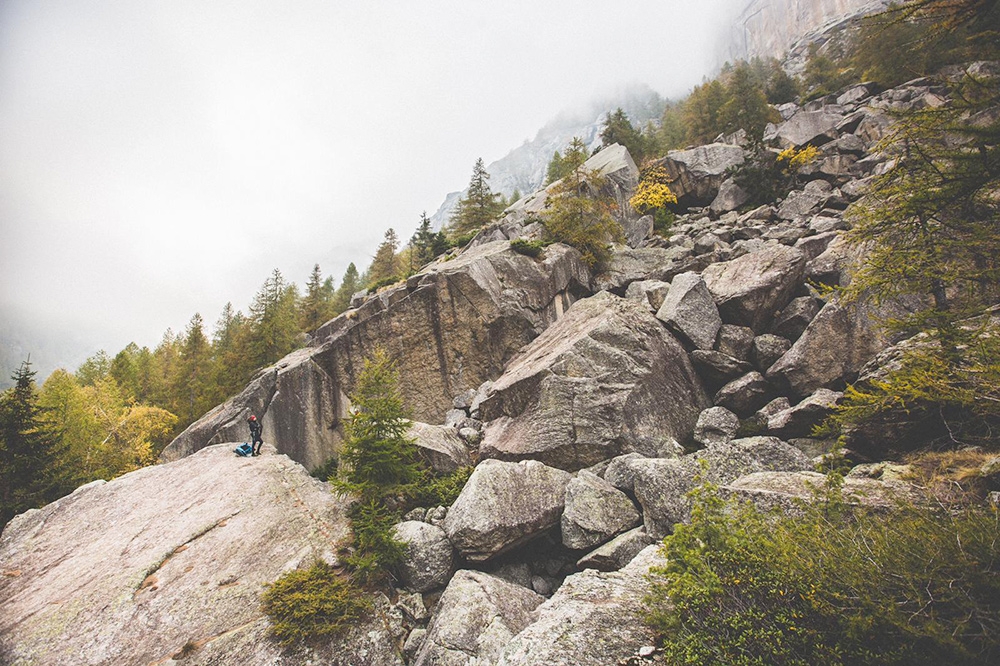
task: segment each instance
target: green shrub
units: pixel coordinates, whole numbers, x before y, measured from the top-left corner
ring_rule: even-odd
[[[355,503],[350,512],[351,524],[354,537],[354,551],[345,559],[358,581],[364,584],[377,584],[385,581],[388,572],[402,560],[405,555],[405,544],[394,537],[393,528],[399,519],[399,512],[391,509],[380,499],[372,498]]]
[[[512,250],[520,254],[534,258],[541,257],[544,251],[545,244],[540,241],[530,241],[519,238],[514,240],[510,241],[510,246]]]
[[[430,476],[413,485],[407,492],[410,507],[417,506],[449,506],[457,499],[474,469],[471,465],[459,469],[449,474]]]
[[[953,512],[903,505],[889,515],[849,509],[839,499],[839,487],[835,482],[815,504],[802,507],[802,515],[791,517],[761,512],[746,504],[724,501],[710,485],[694,491],[691,524],[678,526],[663,544],[668,564],[653,570],[652,590],[646,599],[649,623],[660,636],[668,664],[803,665],[921,664],[980,665],[996,663],[1000,656],[1000,526],[996,509],[969,509]]]
[[[263,610],[268,614],[272,621],[271,633],[284,645],[335,635],[364,618],[370,606],[369,601],[349,578],[324,562],[318,562],[309,569],[288,572],[268,586],[262,597]]]
[[[325,462],[311,471],[310,475],[323,481],[328,481],[336,477],[339,465],[339,461],[337,456],[330,456]]]

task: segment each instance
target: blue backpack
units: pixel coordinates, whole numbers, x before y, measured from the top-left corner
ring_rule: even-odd
[[[235,454],[242,457],[248,457],[252,455],[253,449],[251,445],[247,443],[243,443],[234,449]]]

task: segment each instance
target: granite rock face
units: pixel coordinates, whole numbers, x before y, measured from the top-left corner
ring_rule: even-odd
[[[423,593],[446,585],[453,571],[454,563],[454,551],[443,530],[439,527],[420,521],[405,521],[394,526],[395,538],[406,544],[407,554],[399,568],[400,581],[405,588],[414,592]]]
[[[487,424],[479,456],[509,460],[533,459],[572,472],[632,450],[655,457],[673,449],[674,441],[688,437],[701,410],[709,405],[703,389],[681,345],[642,304],[603,293],[576,303],[561,320],[523,350],[491,388],[480,409]]]
[[[365,358],[380,345],[396,360],[403,398],[417,420],[440,424],[454,396],[497,376],[517,351],[555,321],[576,299],[589,293],[590,276],[577,251],[562,245],[550,245],[540,261],[513,252],[505,240],[473,247],[451,260],[433,264],[403,283],[366,298],[357,309],[349,310],[316,331],[312,348],[299,349],[258,375],[242,393],[217,407],[186,429],[162,452],[162,461],[176,460],[209,444],[247,439],[246,416],[253,413],[262,419],[264,440],[312,470],[339,451],[343,436],[341,422],[350,407],[348,397]]]
[[[470,663],[493,664],[512,638],[532,622],[534,609],[545,599],[530,590],[479,571],[463,570],[456,573],[442,595],[415,659],[414,666],[465,666]]]
[[[588,549],[606,542],[616,535],[638,525],[641,521],[641,517],[630,499],[622,492],[600,477],[584,470],[569,482],[566,491],[565,509],[561,518],[562,541],[567,548],[578,550]]]
[[[720,143],[715,143],[686,150],[671,151],[661,162],[670,179],[670,188],[682,205],[709,205],[717,196],[729,169],[743,163],[745,156],[744,150],[739,146]]]
[[[775,314],[789,303],[794,292],[801,283],[805,271],[806,257],[801,251],[778,244],[764,244],[759,250],[729,261],[714,264],[705,269],[702,275],[726,323],[747,326],[759,333],[764,332]]]
[[[569,473],[543,465],[533,460],[516,463],[493,460],[485,460],[477,466],[458,498],[448,511],[443,527],[452,545],[469,561],[483,561],[532,539],[558,524],[565,505],[565,489],[571,477]]]
[[[22,514],[9,523],[0,538],[0,599],[0,652],[10,664],[157,664],[180,652],[189,641],[199,646],[190,657],[204,663],[302,663],[303,656],[287,654],[268,635],[269,622],[260,609],[259,597],[264,585],[290,569],[309,566],[319,558],[335,564],[337,548],[350,540],[346,503],[294,462],[265,445],[261,458],[240,458],[232,453],[233,444],[214,445],[176,462],[144,468],[108,482],[94,482],[45,507]],[[337,648],[319,648],[314,657],[330,664],[402,665],[382,607],[368,625]]]
[[[714,346],[717,333],[722,324],[722,320],[704,280],[697,273],[689,272],[675,276],[656,316],[684,340],[701,350],[711,350]]]
[[[641,646],[654,644],[654,637],[644,622],[642,599],[649,589],[648,574],[651,567],[664,564],[658,546],[649,546],[641,552],[622,570],[608,573],[591,570],[569,576],[553,597],[537,607],[537,619],[514,637],[496,662],[498,666],[603,666],[617,663],[637,651]]]
[[[413,421],[408,436],[414,440],[420,454],[434,471],[447,474],[472,464],[468,449],[459,435],[457,428],[446,426],[436,426]]]

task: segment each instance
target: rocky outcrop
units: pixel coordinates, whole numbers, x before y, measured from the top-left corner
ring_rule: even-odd
[[[795,291],[801,283],[805,270],[806,258],[799,250],[778,244],[765,244],[755,251],[730,261],[717,263],[706,268],[702,275],[717,305],[725,323],[747,326],[759,333],[764,332],[775,314],[787,305]]]
[[[791,515],[801,512],[801,502],[816,501],[828,489],[827,476],[815,472],[799,471],[795,472],[757,472],[743,477],[721,487],[722,495],[748,501],[763,510],[778,510]],[[927,500],[912,484],[897,480],[845,477],[841,489],[842,498],[846,503],[879,510],[889,510],[904,502],[918,502]]]
[[[144,468],[108,482],[95,482],[54,503],[16,517],[0,536],[0,652],[9,664],[159,664],[182,652],[202,663],[301,663],[305,656],[286,653],[268,635],[269,622],[260,609],[259,597],[264,585],[291,568],[309,566],[319,558],[336,564],[338,548],[350,539],[345,503],[297,464],[266,446],[262,458],[239,458],[232,453],[233,443],[206,448],[175,463]],[[383,607],[370,623],[337,649],[318,647],[311,657],[332,664],[401,665]]]
[[[603,666],[617,663],[642,647],[654,644],[654,637],[643,619],[644,607],[642,600],[649,590],[648,574],[651,567],[664,564],[657,545],[644,549],[625,569],[610,573],[588,570],[568,577],[553,597],[537,608],[537,619],[512,639],[496,663],[501,666]]]
[[[533,611],[545,598],[525,588],[478,571],[462,570],[457,572],[442,595],[414,663],[417,666],[465,666],[469,664],[493,664],[514,636],[527,626],[533,618]]]
[[[469,561],[483,561],[532,539],[558,524],[564,507],[566,486],[571,478],[570,474],[532,460],[518,463],[485,460],[477,466],[458,498],[449,510],[443,526],[452,545]]]
[[[468,449],[460,436],[456,428],[449,426],[436,426],[413,421],[408,436],[412,438],[420,454],[425,461],[434,471],[447,474],[472,464]]]
[[[745,151],[739,146],[720,143],[719,142],[686,150],[670,151],[660,163],[666,171],[670,179],[670,188],[682,206],[703,205],[711,204],[718,194],[728,170],[741,164],[745,158]]]
[[[314,347],[298,350],[261,374],[239,395],[205,415],[177,437],[162,453],[162,460],[175,460],[212,443],[246,439],[245,417],[252,412],[263,418],[264,440],[309,468],[317,467],[338,451],[342,437],[341,419],[347,414],[349,393],[365,359],[380,345],[396,360],[404,400],[419,421],[440,423],[454,396],[495,377],[517,350],[551,325],[574,300],[588,293],[589,273],[576,251],[563,245],[548,246],[543,259],[535,260],[512,251],[504,240],[475,247],[450,260],[434,264],[397,286],[367,298],[359,308],[346,312],[317,331]]]
[[[481,457],[509,460],[534,459],[561,469],[577,470],[626,452],[638,451],[647,455],[666,455],[673,447],[673,440],[687,439],[701,410],[709,404],[682,347],[647,309],[633,301],[602,293],[576,303],[559,322],[528,346],[508,367],[505,373],[494,383],[480,408],[483,420],[488,422],[480,452]]]

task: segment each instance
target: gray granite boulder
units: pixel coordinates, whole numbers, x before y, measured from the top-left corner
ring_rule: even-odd
[[[716,394],[713,401],[715,405],[723,407],[733,412],[742,418],[748,416],[762,407],[775,397],[774,386],[759,373],[755,371],[731,381],[723,386]]]
[[[680,274],[673,278],[666,296],[655,316],[683,339],[699,349],[711,350],[714,346],[717,333],[722,323],[717,307],[704,281],[698,273],[689,272]]]
[[[801,451],[773,437],[753,437],[735,440],[723,445],[715,445],[678,459],[650,459],[638,460],[631,463],[634,473],[634,492],[643,510],[644,527],[650,537],[658,540],[671,533],[674,524],[688,520],[691,505],[686,494],[700,483],[726,484],[755,471],[794,471],[810,469],[810,461]]]
[[[443,527],[451,544],[469,561],[483,561],[517,546],[541,534],[558,523],[564,507],[565,489],[571,478],[569,473],[530,460],[517,463],[486,459],[478,465],[455,502],[448,511]]]
[[[646,534],[643,527],[638,527],[617,536],[610,541],[598,547],[578,560],[577,565],[580,569],[596,569],[600,571],[615,571],[624,567],[636,557],[639,553],[653,542]]]
[[[843,397],[843,393],[824,389],[820,389],[813,394],[795,405],[780,411],[769,416],[767,422],[768,433],[786,440],[793,438],[806,437],[810,436],[814,427],[818,425],[828,416]]]
[[[776,126],[772,135],[765,135],[765,140],[776,140],[780,147],[785,148],[791,147],[800,148],[810,144],[818,146],[838,138],[837,126],[843,119],[842,115],[828,112],[823,110],[816,111],[799,111],[786,121]]]
[[[537,608],[537,619],[511,640],[497,662],[497,666],[605,666],[618,663],[644,646],[654,644],[655,638],[643,620],[644,610],[643,598],[649,591],[648,574],[652,566],[663,565],[658,546],[648,546],[620,571],[604,572],[589,570],[569,576],[552,597]]]
[[[723,495],[750,502],[762,510],[778,510],[794,516],[802,511],[801,502],[813,500],[825,490],[828,481],[825,475],[809,471],[762,471],[747,475],[722,486],[720,490]],[[848,477],[843,480],[841,491],[844,501],[850,504],[878,510],[889,511],[903,503],[928,501],[916,487],[903,481]]]
[[[815,316],[819,311],[821,304],[819,300],[811,296],[803,296],[792,300],[776,317],[771,327],[771,333],[790,340],[798,339]],[[776,356],[772,361],[777,359],[786,349]]]
[[[716,197],[729,169],[742,164],[745,159],[745,153],[742,147],[720,143],[715,143],[686,150],[672,150],[660,162],[671,180],[670,187],[682,206],[709,205]]]
[[[717,337],[716,349],[720,352],[741,361],[747,361],[755,335],[752,328],[730,324],[723,324],[720,328]]]
[[[728,382],[753,370],[750,364],[718,351],[712,351],[694,350],[690,355],[691,361],[708,390],[716,390]]]
[[[626,298],[643,302],[648,304],[652,312],[656,312],[661,307],[670,287],[670,283],[658,280],[640,280],[629,284],[625,296]]]
[[[740,425],[739,419],[734,413],[723,407],[713,407],[703,411],[699,416],[694,432],[694,440],[704,446],[716,444],[724,444],[733,439]]]
[[[646,459],[646,457],[634,452],[616,457],[610,461],[604,473],[604,479],[613,486],[618,489],[631,494],[633,492],[634,478],[634,472],[632,466],[633,461]]]
[[[682,346],[645,307],[633,301],[603,293],[577,302],[560,320],[521,352],[493,384],[480,409],[487,426],[479,457],[512,460],[533,459],[561,469],[573,471],[633,450],[648,455],[665,455],[672,451],[675,441],[688,438],[700,411],[708,405],[707,398]]]
[[[412,422],[408,436],[414,440],[420,454],[435,471],[442,473],[450,473],[472,464],[471,458],[465,445],[456,428],[445,426],[437,426],[416,422]]]
[[[349,310],[315,331],[311,347],[298,350],[258,374],[242,393],[210,411],[180,434],[161,454],[162,461],[176,460],[209,444],[247,439],[246,417],[252,412],[262,419],[264,440],[312,470],[339,452],[343,439],[343,420],[349,411],[349,396],[364,362],[376,347],[382,347],[396,360],[401,395],[417,421],[441,423],[455,396],[496,376],[519,349],[555,321],[576,299],[589,293],[590,274],[577,251],[559,243],[546,248],[544,259],[536,260],[513,251],[505,240],[468,249],[450,260],[433,263],[400,285],[370,296],[356,309]]]
[[[750,357],[751,362],[762,372],[766,372],[769,368],[791,348],[792,343],[789,339],[773,334],[763,334],[754,339]]]
[[[406,556],[398,568],[399,579],[403,587],[414,592],[424,593],[447,584],[454,568],[454,551],[444,532],[441,528],[419,521],[405,521],[395,526],[394,530],[395,538],[406,544]]]
[[[722,182],[715,198],[712,202],[709,207],[712,212],[717,215],[736,210],[742,206],[750,200],[750,195],[731,178]]]
[[[589,549],[609,540],[616,535],[634,527],[642,521],[632,502],[625,494],[600,477],[583,470],[569,482],[566,488],[565,509],[561,518],[562,543],[568,548],[575,550]]]
[[[369,621],[342,641],[315,648],[309,655],[283,649],[269,634],[269,622],[260,607],[260,591],[288,570],[309,567],[319,559],[338,565],[337,550],[351,541],[346,502],[295,462],[266,445],[262,457],[243,458],[233,455],[233,443],[210,446],[175,462],[143,468],[110,481],[89,483],[56,502],[13,518],[0,537],[0,654],[10,664],[160,664],[193,643],[192,663],[297,664],[309,659],[331,665],[401,666],[387,604],[377,603]]]
[[[533,612],[545,599],[528,589],[478,571],[460,570],[455,575],[442,595],[416,656],[413,666],[465,666],[469,664],[493,664],[514,637],[535,618]]]
[[[756,251],[730,261],[713,264],[703,271],[703,277],[726,323],[748,326],[758,333],[766,330],[776,312],[785,307],[802,281],[805,269],[806,258],[800,251],[778,244],[765,244]]]
[[[656,280],[669,282],[673,276],[686,271],[697,269],[698,263],[692,257],[689,249],[681,246],[667,248],[655,247],[632,248],[625,246],[615,245],[612,249],[611,257],[604,265],[602,270],[592,281],[596,290],[604,290],[621,293],[633,282],[641,280]]]

